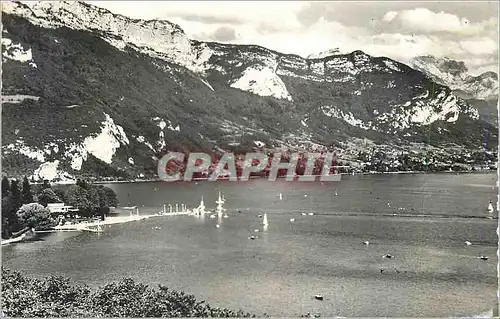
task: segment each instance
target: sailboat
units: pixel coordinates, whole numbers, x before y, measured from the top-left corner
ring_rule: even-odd
[[[283,199],[282,194],[283,193],[279,193],[279,199],[282,200]]]
[[[490,199],[488,206],[488,210],[489,214],[488,218],[492,219],[493,218],[494,208],[491,200]]]
[[[222,197],[221,199],[221,193],[219,192],[217,201],[216,202],[217,206],[218,204],[217,208],[223,209],[222,206],[222,204],[226,203],[225,202],[225,198]]]
[[[200,203],[198,207],[194,209],[194,211],[195,215],[199,215],[199,216],[203,215],[208,212],[205,209],[205,207],[203,198],[202,196]]]
[[[97,222],[96,232],[103,232],[103,230],[100,224],[100,219],[98,219]]]
[[[226,218],[229,217],[225,213],[223,217],[223,212],[227,209],[224,209],[222,205],[225,203],[225,199],[222,197],[221,199],[221,194],[219,191],[218,198],[216,201],[217,206],[216,209],[217,214],[219,219],[223,218],[222,217]]]
[[[264,226],[268,226],[269,225],[267,217],[267,213],[265,213],[263,219],[263,224]]]

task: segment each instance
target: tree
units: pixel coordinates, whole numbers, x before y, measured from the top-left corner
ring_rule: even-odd
[[[82,187],[84,189],[88,190],[90,185],[88,184],[90,183],[86,183],[88,182],[82,179],[77,179],[76,184],[78,186]]]
[[[6,228],[1,230],[3,231],[2,235],[7,237],[5,238],[10,238],[13,232],[20,230],[20,226],[16,212],[19,208],[19,207],[12,195],[2,198],[2,209],[1,213],[2,217],[2,227],[5,225]]]
[[[21,207],[22,203],[21,193],[19,187],[18,181],[17,180],[13,180],[11,183],[10,192],[11,192],[12,202],[14,209],[14,211],[16,211]]]
[[[53,190],[55,194],[56,194],[58,198],[61,202],[65,202],[65,193],[62,189],[56,188],[54,189]]]
[[[92,210],[94,210],[99,207],[101,207],[100,204],[100,199],[99,195],[98,188],[94,186],[87,188],[87,193],[89,204]]]
[[[2,199],[10,194],[10,182],[7,177],[4,176],[2,180],[1,189],[2,195]]]
[[[50,188],[46,188],[48,189],[43,189],[38,196],[38,203],[44,206],[45,207],[47,207],[48,203],[57,203],[61,202],[61,201],[60,197],[56,194],[54,190]]]
[[[17,220],[11,197],[12,196],[7,196],[2,198],[1,217],[2,215],[2,238],[6,239],[10,238],[12,233],[12,229],[17,224]]]
[[[118,204],[118,202],[116,194],[111,188],[107,187],[101,186],[96,187],[98,188],[97,189],[99,194],[99,206],[102,207],[116,207]]]
[[[43,179],[42,190],[44,189],[51,188],[50,183],[49,184],[48,180],[45,179],[44,181]]]
[[[66,190],[65,195],[66,200],[68,205],[74,206],[79,209],[82,215],[90,216],[92,210],[91,203],[89,200],[88,191],[80,186],[76,185],[72,185]]]
[[[73,284],[66,278],[53,276],[42,279],[24,277],[21,273],[2,268],[2,310],[7,317],[85,317],[91,318],[100,317],[217,317],[251,317],[249,313],[211,306],[203,301],[198,301],[194,296],[162,286],[151,288],[147,284],[137,283],[130,279],[124,279],[119,282],[113,282],[100,287],[92,292],[87,285]]]
[[[34,202],[33,197],[33,193],[32,195],[30,184],[26,176],[24,176],[23,183],[21,198],[23,204],[33,203]]]
[[[45,226],[51,223],[52,221],[50,217],[50,211],[46,208],[38,203],[28,203],[30,204],[25,204],[21,206],[21,207],[17,212],[18,219],[21,227],[35,228],[36,227]]]

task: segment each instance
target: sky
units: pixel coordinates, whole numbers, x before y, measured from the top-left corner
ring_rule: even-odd
[[[351,52],[358,49],[375,56],[386,56],[402,62],[408,62],[413,56],[430,55],[464,61],[471,74],[477,75],[486,71],[498,71],[498,3],[494,1],[478,1],[456,2],[449,1],[433,2],[429,1],[407,2],[395,1],[375,1],[362,2],[346,1],[339,2],[275,1],[102,1],[85,1],[87,2],[133,18],[169,20],[179,25],[191,39],[239,44],[257,44],[284,53],[293,53],[305,57],[310,54],[336,48],[343,52]]]

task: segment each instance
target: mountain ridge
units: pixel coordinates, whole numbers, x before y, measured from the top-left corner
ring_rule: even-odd
[[[430,76],[434,81],[450,87],[462,97],[467,99],[498,100],[498,74],[492,71],[488,71],[475,76],[470,74],[468,69],[463,61],[458,61],[447,58],[437,58],[429,55],[427,56],[419,56],[410,60],[410,65]]]
[[[3,97],[2,138],[3,174],[19,176],[33,171],[34,178],[71,179],[79,176],[125,178],[154,178],[158,158],[168,150],[220,152],[268,151],[285,148],[307,151],[335,150],[343,161],[361,170],[404,169],[401,156],[413,152],[434,158],[444,170],[462,156],[462,164],[487,166],[494,162],[497,135],[480,117],[476,109],[453,94],[449,88],[433,82],[424,74],[389,58],[369,56],[361,51],[315,60],[284,54],[258,46],[243,46],[195,41],[181,36],[175,26],[159,43],[144,30],[126,31],[124,36],[97,29],[88,30],[71,27],[85,18],[69,18],[68,8],[80,5],[64,3],[55,5],[65,12],[63,19],[70,20],[57,27],[51,26],[51,16],[44,18],[34,17],[14,3],[6,9],[2,18],[3,32],[2,43],[5,81],[2,93]],[[385,155],[376,164],[363,162],[367,147]],[[472,159],[485,150],[490,153],[486,162]],[[34,9],[51,13],[43,5]],[[95,8],[85,3],[86,11]],[[104,18],[95,13],[94,19]],[[154,48],[144,44],[153,42]],[[114,26],[120,23],[106,22]]]

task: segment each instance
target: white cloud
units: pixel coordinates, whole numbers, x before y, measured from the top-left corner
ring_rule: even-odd
[[[384,15],[384,16],[382,20],[385,22],[391,22],[398,14],[398,13],[394,11],[390,11],[388,12]]]
[[[489,38],[483,38],[463,40],[459,42],[460,46],[466,51],[474,55],[490,55],[498,53],[498,45],[493,39]]]
[[[299,26],[296,17],[297,12],[301,9],[304,3],[293,1],[266,1],[264,5],[259,1],[186,1],[182,2],[174,1],[143,1],[139,2],[131,1],[85,1],[88,3],[107,8],[113,12],[137,18],[151,19],[155,18],[172,19],[180,19],[190,22],[196,20],[209,24],[216,22],[222,23],[227,22],[237,24],[250,24],[254,25],[267,24],[275,26],[280,28],[285,27],[295,27]],[[279,12],[279,19],[275,14]]]
[[[384,22],[399,24],[398,27],[410,32],[416,32],[431,33],[436,32],[455,33],[465,35],[476,35],[485,30],[486,25],[483,23],[472,23],[467,18],[444,12],[434,12],[426,8],[418,8],[410,10],[403,10],[398,12],[392,11],[387,12],[383,19]]]

